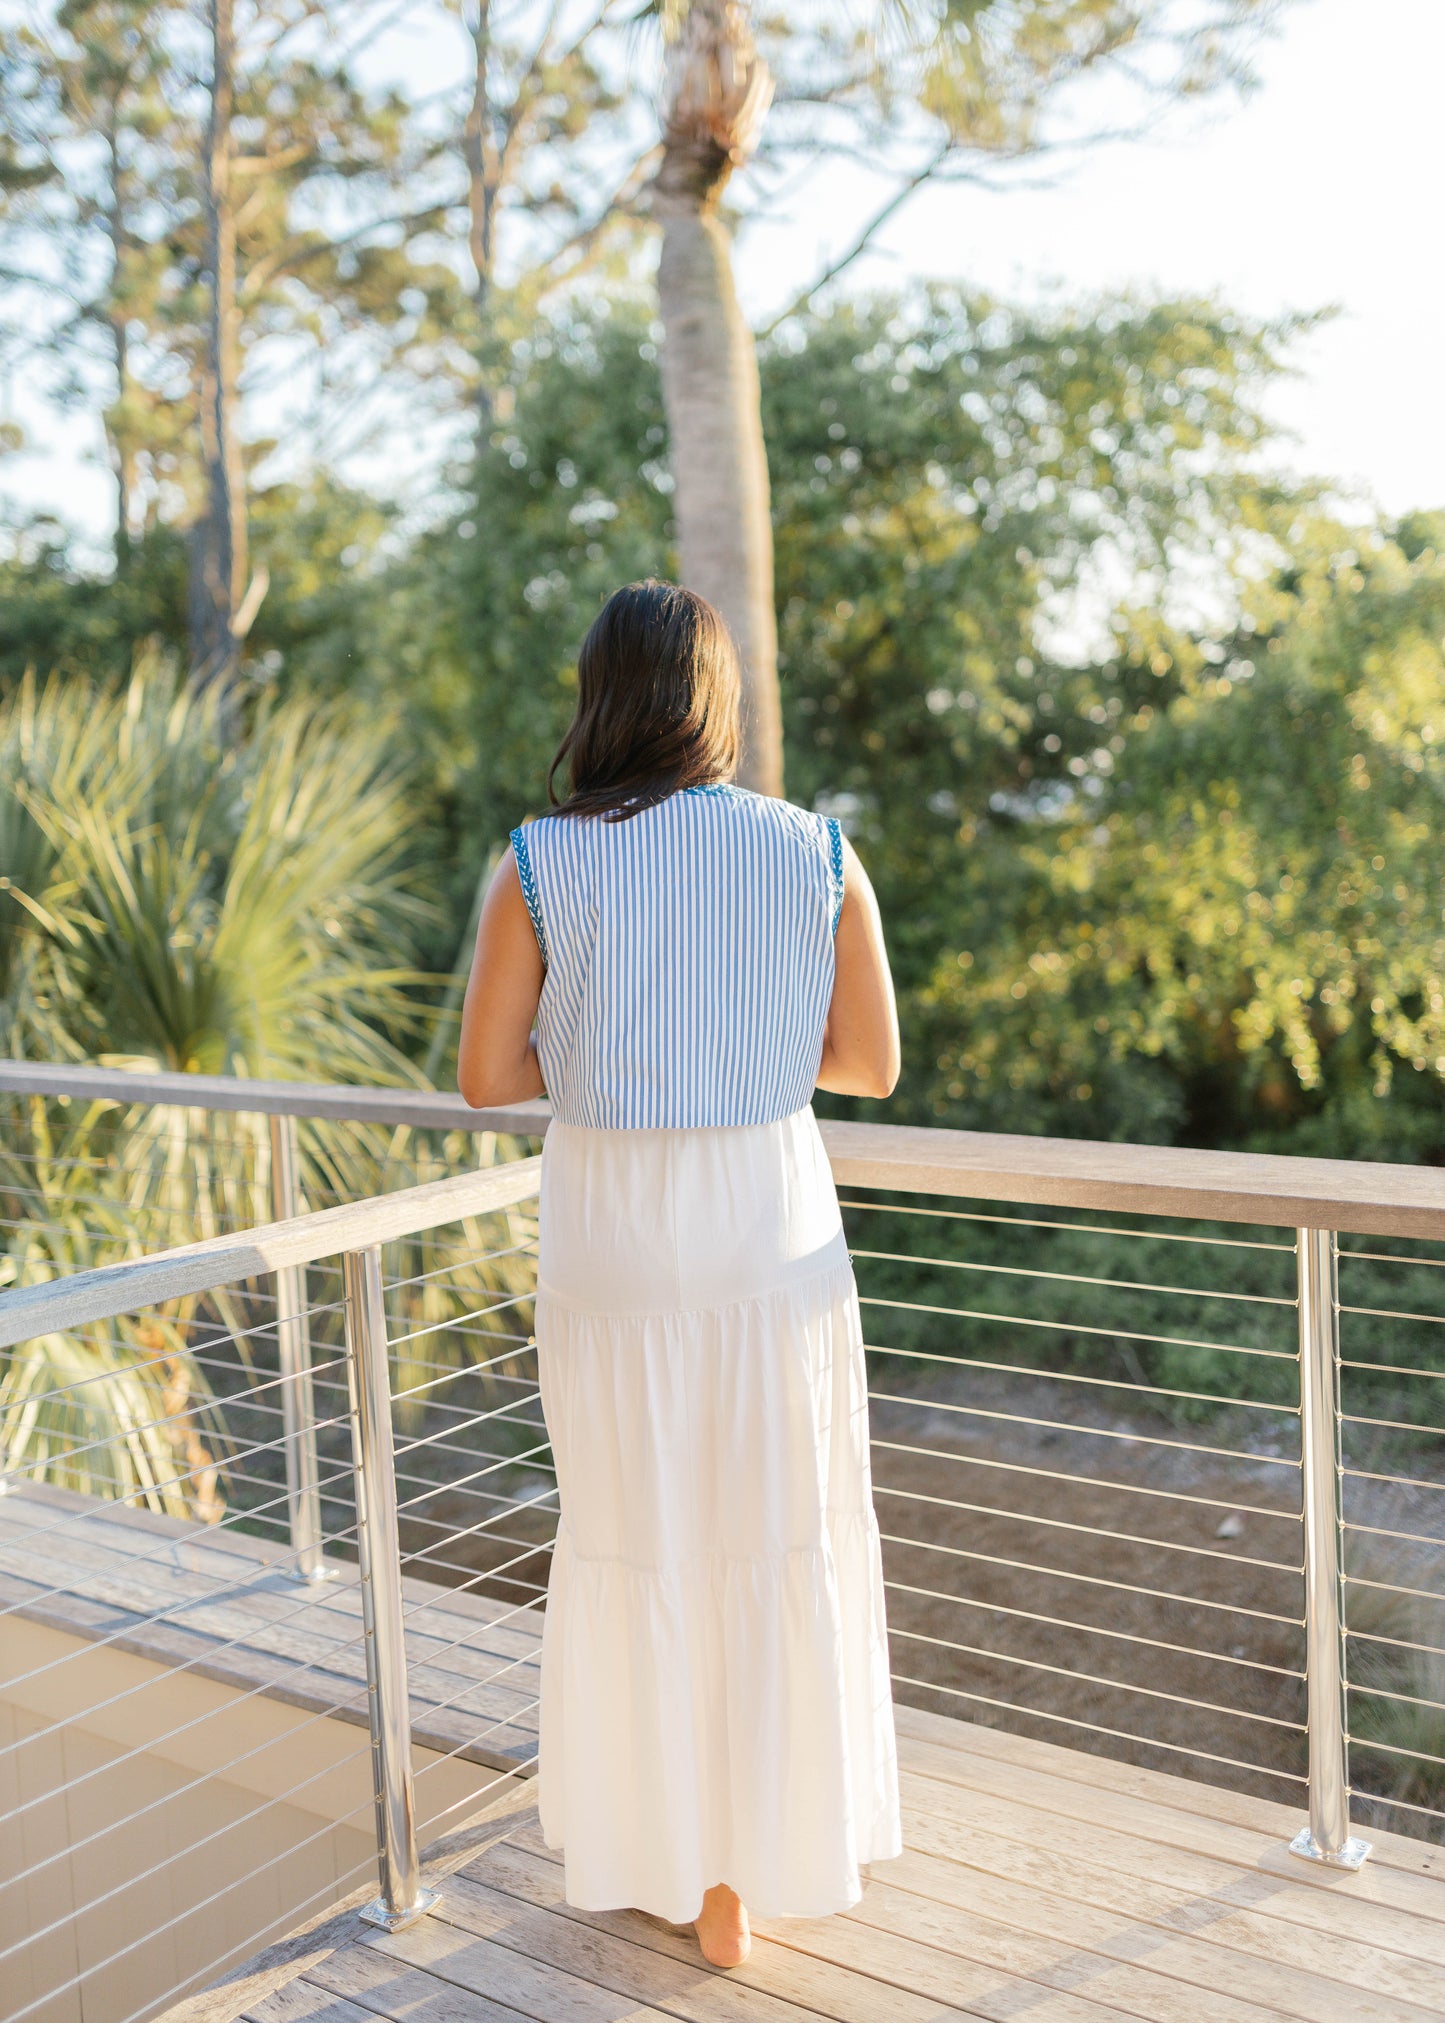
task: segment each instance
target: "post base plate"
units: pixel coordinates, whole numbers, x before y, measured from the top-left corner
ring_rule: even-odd
[[[1309,1828],[1305,1826],[1289,1844],[1289,1851],[1300,1858],[1351,1871],[1360,1870],[1371,1849],[1371,1844],[1354,1836],[1347,1839],[1339,1850],[1331,1852],[1321,1847]]]
[[[422,1887],[413,1906],[408,1910],[395,1912],[388,1909],[384,1899],[379,1897],[361,1909],[357,1914],[362,1921],[392,1933],[403,1930],[419,1921],[441,1901],[440,1892]]]
[[[306,1571],[293,1567],[285,1577],[294,1583],[313,1586],[339,1578],[340,1568],[323,1563],[312,1570]]]

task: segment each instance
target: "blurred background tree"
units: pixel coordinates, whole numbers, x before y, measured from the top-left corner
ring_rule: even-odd
[[[1445,933],[1437,883],[1425,870],[1445,807],[1445,516],[1415,515],[1386,532],[1341,527],[1304,506],[1283,530],[1290,562],[1255,588],[1251,609],[1234,634],[1178,654],[1159,697],[1136,690],[1115,716],[1122,753],[1081,754],[1076,788],[1011,839],[1012,901],[1003,909],[976,895],[959,948],[942,947],[921,998],[920,1029],[932,1033],[931,1107],[1002,1119],[1021,1110],[1045,1128],[1068,1128],[1081,1104],[1109,1135],[1377,1158],[1439,1160],[1445,1150]]]
[[[97,409],[114,486],[116,575],[126,574],[135,545],[156,526],[166,489],[178,479],[178,457],[190,418],[186,384],[171,371],[168,328],[176,294],[171,239],[185,206],[179,176],[185,157],[174,108],[181,89],[172,37],[180,10],[153,0],[68,0],[51,18],[0,26],[0,218],[7,284],[0,342],[7,367],[42,364],[41,381],[62,410]]]
[[[888,915],[903,998],[908,1064],[896,1111],[923,1119],[1117,1136],[1441,1152],[1435,935],[1413,866],[1440,787],[1430,700],[1440,641],[1435,523],[1337,525],[1327,492],[1275,480],[1267,398],[1305,324],[1260,325],[1213,301],[1104,300],[1026,311],[953,286],[869,300],[815,290],[851,259],[851,240],[759,342],[738,318],[717,369],[729,383],[756,357],[755,445],[770,503],[768,574],[791,794],[842,814],[872,869]],[[323,12],[248,11],[238,27],[230,134],[242,488],[222,504],[249,551],[224,600],[240,667],[238,757],[284,707],[348,706],[387,721],[408,774],[408,872],[441,903],[410,918],[401,965],[447,976],[465,959],[478,881],[510,825],[537,807],[545,767],[572,707],[575,646],[605,592],[642,572],[693,575],[683,496],[707,458],[686,440],[663,366],[683,297],[654,324],[643,248],[654,176],[691,145],[712,167],[681,194],[726,294],[730,223],[775,201],[785,171],[865,155],[893,171],[889,207],[932,177],[990,180],[1150,122],[1168,106],[1243,80],[1249,38],[1269,9],[1072,0],[895,10],[885,18],[677,9],[665,116],[657,115],[662,40],[603,0],[591,11],[465,9],[468,69],[436,102],[374,81],[364,59],[382,12],[336,0]],[[0,45],[11,138],[0,176],[4,257],[32,280],[8,340],[54,359],[53,393],[103,414],[118,506],[115,567],[102,569],[61,525],[18,527],[0,574],[0,690],[37,668],[104,711],[136,664],[196,668],[194,592],[220,465],[206,450],[201,389],[216,357],[206,172],[217,33],[159,0],[76,0]],[[444,423],[463,444],[422,511],[385,480]],[[402,1062],[446,1064],[398,1000],[360,1015]],[[712,134],[706,81],[740,61],[736,134]],[[1083,71],[1121,67],[1112,127],[1070,95]],[[1270,758],[1314,714],[1309,777]],[[723,401],[708,424],[733,454],[744,420]],[[748,91],[747,35],[776,92]],[[119,1010],[63,1044],[97,1050]],[[748,121],[752,175],[727,181]]]
[[[3,337],[10,360],[50,360],[52,389],[65,406],[101,405],[116,483],[115,570],[118,590],[143,546],[143,584],[123,586],[131,623],[172,629],[176,539],[184,538],[189,657],[198,680],[231,677],[270,580],[264,556],[253,568],[249,527],[254,473],[277,445],[245,425],[241,401],[260,402],[279,381],[314,379],[303,461],[326,470],[358,431],[379,387],[428,389],[441,369],[462,371],[461,289],[454,269],[426,248],[445,211],[430,186],[436,145],[399,92],[363,88],[350,65],[378,17],[375,5],[248,7],[238,30],[231,0],[209,0],[201,37],[190,14],[171,0],[69,0],[51,17],[0,35],[0,107],[8,142],[0,179],[0,226],[14,307]]]
[[[652,208],[663,229],[657,280],[681,578],[718,605],[740,644],[744,698],[740,781],[761,792],[782,793],[784,775],[768,469],[753,336],[739,308],[732,270],[731,232],[720,210],[734,174],[765,146],[775,168],[824,161],[866,161],[894,185],[845,251],[808,279],[791,307],[800,311],[868,246],[876,230],[922,187],[942,181],[990,181],[990,172],[1143,131],[1171,103],[1250,84],[1247,49],[1261,22],[1279,10],[1272,0],[1228,0],[1223,7],[1173,0],[906,0],[852,17],[847,10],[794,7],[757,20],[745,0],[667,0],[659,8],[669,41],[660,121],[663,139]],[[1080,89],[1099,79],[1122,110],[1105,126],[1081,108]]]

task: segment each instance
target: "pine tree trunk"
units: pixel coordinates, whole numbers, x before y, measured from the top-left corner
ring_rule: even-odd
[[[473,299],[478,327],[477,402],[481,444],[484,448],[495,412],[488,326],[494,273],[496,210],[501,175],[492,128],[492,109],[490,100],[491,38],[491,0],[478,0],[477,15],[472,31],[474,63],[472,97],[463,131],[462,148],[468,183],[468,248],[474,270]]]
[[[237,618],[245,598],[248,568],[245,475],[238,430],[240,345],[237,294],[235,213],[231,183],[234,76],[233,0],[208,0],[213,54],[210,111],[203,167],[209,303],[207,339],[199,393],[204,505],[193,534],[190,580],[193,676],[199,683],[230,682],[238,665],[240,643]]]
[[[662,378],[671,442],[681,578],[718,608],[736,638],[743,664],[743,739],[738,781],[756,791],[777,795],[783,792],[782,728],[778,685],[770,495],[754,340],[736,299],[729,234],[716,212],[729,173],[752,149],[771,95],[771,80],[752,46],[744,11],[734,0],[692,0],[670,67],[663,161],[656,181],[655,208],[664,230],[657,286],[664,332]]]
[[[118,578],[128,570],[132,553],[131,524],[133,492],[132,418],[129,412],[130,382],[126,257],[129,244],[127,192],[119,145],[119,108],[114,96],[106,101],[103,134],[107,156],[108,191],[106,217],[112,268],[108,319],[116,388],[115,402],[102,418],[116,487],[115,567]]]
[[[132,555],[131,521],[133,488],[129,430],[124,410],[129,388],[128,338],[124,320],[116,316],[111,323],[114,365],[118,391],[116,406],[119,417],[117,424],[107,428],[116,488],[116,529],[114,549],[117,576],[123,576],[129,568]]]

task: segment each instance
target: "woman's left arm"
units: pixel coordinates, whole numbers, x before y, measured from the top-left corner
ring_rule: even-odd
[[[835,974],[817,1086],[829,1092],[883,1099],[892,1093],[900,1072],[900,1049],[895,997],[877,902],[870,881],[850,843],[844,838],[844,895],[834,941]]]
[[[545,972],[512,850],[508,847],[492,879],[481,912],[473,960],[463,1007],[458,1054],[458,1086],[465,1100],[474,1108],[502,1106],[546,1094],[531,1034]]]

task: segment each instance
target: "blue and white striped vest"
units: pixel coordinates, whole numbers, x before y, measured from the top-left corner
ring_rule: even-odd
[[[623,821],[549,815],[511,832],[519,876],[547,969],[535,1027],[539,1061],[554,1112],[565,1123],[596,1128],[733,1126],[776,1121],[808,1105],[815,1088],[834,976],[833,938],[842,902],[842,843],[837,821],[729,785],[687,788]]]

